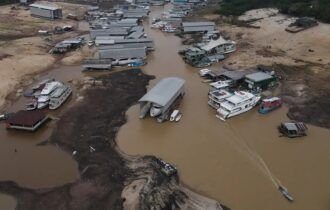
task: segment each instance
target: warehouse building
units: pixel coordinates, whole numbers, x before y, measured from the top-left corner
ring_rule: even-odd
[[[140,114],[140,118],[145,118],[149,112],[150,117],[156,117],[159,122],[161,122],[168,119],[169,115],[173,108],[180,98],[182,98],[185,92],[184,88],[185,80],[177,77],[168,77],[163,79],[158,83],[139,100],[141,110]]]
[[[45,18],[54,20],[55,19],[61,19],[62,17],[62,9],[56,6],[52,5],[47,5],[34,3],[29,5],[30,6],[30,10],[31,16],[33,16]]]
[[[143,48],[129,48],[113,49],[99,50],[98,53],[100,59],[112,59],[116,60],[121,59],[129,59],[136,58],[145,59],[147,54],[147,51],[145,47],[141,47]]]
[[[191,33],[202,32],[215,31],[215,23],[213,22],[183,22],[181,25],[183,34],[184,33]]]

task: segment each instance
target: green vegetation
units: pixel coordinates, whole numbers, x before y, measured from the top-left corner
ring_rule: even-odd
[[[296,16],[304,16],[313,17],[317,19],[325,22],[330,23],[330,0],[223,0],[220,5],[219,13],[227,16],[230,15],[238,16],[242,14],[248,10],[261,8],[268,7],[275,7],[279,9],[282,13],[291,15]]]
[[[20,1],[18,0],[0,0],[0,5],[10,4],[14,3],[18,3]]]

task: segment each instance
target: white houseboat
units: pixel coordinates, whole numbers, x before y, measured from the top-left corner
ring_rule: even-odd
[[[224,120],[231,117],[235,116],[248,111],[252,109],[258,102],[260,100],[260,96],[255,95],[251,93],[243,91],[236,91],[233,95],[225,99],[225,101],[220,104],[220,108],[217,111],[217,115],[216,115],[219,119]]]
[[[42,109],[48,106],[50,98],[50,94],[59,87],[63,85],[63,84],[57,81],[51,81],[53,82],[46,83],[45,87],[42,90],[40,94],[40,96],[38,96],[38,103],[37,107],[38,109]]]
[[[49,109],[53,109],[52,110],[56,109],[62,105],[67,99],[71,94],[72,92],[72,88],[71,90],[70,86],[64,85],[55,90],[51,95],[49,103]]]
[[[222,90],[211,90],[208,94],[208,104],[212,107],[216,109],[218,109],[220,108],[220,104],[225,101],[225,99],[233,95],[233,94],[225,90],[221,89]]]

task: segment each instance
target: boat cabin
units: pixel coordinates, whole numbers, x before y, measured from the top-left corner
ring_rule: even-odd
[[[304,123],[300,122],[284,122],[286,123],[281,123],[281,125],[279,127],[279,131],[284,135],[291,138],[298,137],[306,136],[307,135],[306,133],[307,127]]]
[[[262,72],[258,72],[250,74],[249,74],[245,76],[244,83],[245,81],[245,86],[249,89],[254,91],[259,92],[266,90],[277,85],[278,84],[277,79],[276,77],[268,73]]]

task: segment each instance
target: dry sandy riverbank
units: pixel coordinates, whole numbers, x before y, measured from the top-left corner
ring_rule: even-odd
[[[30,16],[30,12],[19,7],[18,9],[13,10],[11,9],[12,5],[0,7],[0,76],[2,79],[0,86],[0,108],[4,105],[7,95],[20,86],[22,81],[31,80],[32,79],[31,75],[48,69],[64,57],[60,56],[54,56],[47,53],[55,43],[66,38],[74,37],[84,33],[84,29],[79,29],[79,22],[67,19],[51,21]],[[37,31],[41,29],[44,30],[52,30],[56,26],[63,26],[66,25],[72,25],[76,29],[72,32],[58,35],[44,36],[38,36]],[[85,6],[62,3],[58,4],[63,7],[64,18],[69,13],[76,14],[82,16],[86,10]],[[82,51],[78,51],[67,54],[67,58],[64,59],[62,63],[67,64],[71,64],[80,61],[84,55],[91,54],[86,46]]]
[[[236,69],[241,69],[254,68],[259,65],[263,65],[276,71],[283,79],[282,81],[281,94],[289,106],[289,117],[293,119],[300,120],[319,126],[330,128],[330,112],[328,108],[330,104],[329,96],[330,88],[329,82],[330,74],[330,50],[329,46],[330,42],[330,25],[321,23],[317,26],[298,33],[290,33],[284,30],[295,18],[290,17],[280,14],[274,9],[261,9],[248,11],[245,15],[238,18],[241,20],[260,19],[252,24],[261,28],[260,29],[243,27],[227,24],[220,17],[205,15],[204,18],[210,18],[219,22],[219,28],[222,34],[226,37],[236,41],[238,45],[237,51],[231,55],[224,61],[224,65],[229,68]]]

